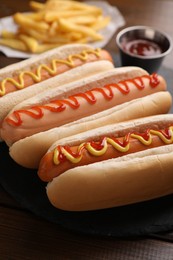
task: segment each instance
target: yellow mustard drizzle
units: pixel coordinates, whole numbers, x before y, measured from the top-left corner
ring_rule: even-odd
[[[151,135],[149,135],[149,139],[147,140],[146,140],[141,136],[133,133],[132,132],[131,137],[137,139],[142,143],[145,145],[151,145],[152,141],[152,139]],[[155,134],[157,134],[156,131]],[[151,131],[150,132],[151,134]]]
[[[64,148],[66,147],[60,146],[56,147],[53,152],[53,162],[56,166],[57,165],[61,163],[61,160],[59,160],[59,156],[60,154],[64,156],[68,160],[72,163],[77,163],[81,161],[82,157],[82,150],[85,149],[92,155],[97,156],[101,156],[105,154],[108,148],[108,144],[110,144],[117,150],[121,152],[127,152],[130,148],[130,142],[128,141],[126,145],[122,146],[115,141],[111,138],[107,137],[105,137],[103,144],[103,148],[98,150],[92,147],[91,143],[89,142],[83,143],[78,146],[77,153],[80,156],[74,156],[69,152]],[[138,140],[145,145],[151,145],[152,141],[152,135],[155,135],[159,137],[165,144],[169,144],[173,143],[173,125],[168,128],[170,138],[169,139],[164,136],[160,131],[154,130],[149,130],[148,135],[148,140],[144,139],[140,134],[131,133],[129,137],[133,138]]]
[[[159,136],[159,137],[164,143],[169,144],[173,143],[173,126],[169,127],[169,134],[171,137],[172,138],[168,139],[160,132],[153,130],[150,131],[151,134]]]
[[[23,89],[25,86],[24,77],[25,75],[29,75],[35,82],[40,82],[42,77],[41,73],[43,69],[44,70],[45,70],[52,76],[56,74],[57,68],[57,63],[62,64],[64,64],[70,67],[74,67],[75,63],[74,64],[74,59],[79,59],[83,61],[85,61],[88,59],[88,55],[91,54],[93,54],[97,56],[98,58],[100,55],[100,48],[98,48],[94,50],[85,50],[78,54],[69,55],[67,59],[66,60],[54,59],[51,62],[50,67],[49,67],[45,64],[41,64],[37,67],[36,72],[28,71],[24,71],[20,73],[19,74],[18,76],[19,82],[12,78],[9,78],[9,77],[2,80],[0,90],[0,96],[2,96],[6,94],[6,83],[9,82],[13,84],[16,88],[17,89]]]
[[[90,155],[91,154],[95,156],[100,156],[106,152],[107,151],[107,147],[109,142],[108,137],[107,140],[104,141],[104,144],[102,149],[98,150],[93,147],[92,147],[91,143],[87,142],[85,146],[88,151],[90,151]]]
[[[74,163],[76,163],[80,162],[80,161],[82,158],[82,154],[76,158],[74,157],[69,153],[68,153],[66,149],[62,147],[61,149],[61,153],[70,161]],[[60,162],[59,158],[58,160],[59,156],[59,152],[58,149],[56,149],[54,150],[53,159],[54,162],[57,166]],[[78,147],[77,151],[78,153],[81,152],[81,151],[84,147],[85,143],[81,143]]]
[[[115,149],[121,152],[127,152],[129,150],[130,146],[130,145],[128,142],[126,146],[124,146],[124,147],[115,142],[113,139],[107,137],[106,139],[108,143],[112,145]]]

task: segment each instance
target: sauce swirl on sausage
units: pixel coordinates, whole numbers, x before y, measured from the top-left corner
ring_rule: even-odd
[[[108,149],[108,145],[110,145],[116,150],[122,153],[129,151],[131,146],[131,139],[135,139],[142,143],[143,145],[148,146],[152,145],[152,140],[154,135],[159,137],[165,145],[166,144],[172,144],[173,142],[173,126],[169,126],[171,127],[165,129],[159,130],[148,129],[143,133],[129,133],[125,135],[126,136],[120,138],[108,137],[107,136],[100,139],[100,141],[88,141],[81,144],[77,147],[77,152],[72,151],[69,146],[58,146],[54,149],[53,154],[53,162],[56,166],[57,165],[67,160],[74,164],[74,163],[78,163],[82,160],[83,156],[83,151],[85,150],[86,151],[93,156],[100,156],[104,155],[107,151]],[[121,141],[118,140],[120,139]]]
[[[82,61],[83,62],[87,61],[89,57],[89,54],[92,54],[96,56],[96,57],[100,57],[100,53],[101,49],[100,50],[99,48],[94,50],[90,49],[91,50],[85,50],[78,54],[69,55],[67,59],[57,59],[55,58],[51,60],[49,64],[41,64],[36,68],[29,71],[23,71],[18,74],[18,76],[12,77],[8,77],[2,80],[0,84],[0,97],[1,97],[10,92],[22,89],[31,85],[42,81],[51,77],[59,74],[58,67],[62,64],[67,66],[71,68],[75,66],[75,60],[78,59]],[[29,78],[26,83],[26,76]],[[13,90],[9,89],[13,87]]]
[[[22,125],[22,117],[21,119],[22,114],[25,114],[35,119],[41,119],[44,115],[44,110],[49,110],[50,112],[57,113],[63,112],[67,107],[68,106],[72,108],[73,109],[78,109],[80,106],[79,97],[84,99],[89,103],[94,105],[97,101],[95,94],[99,92],[106,100],[110,100],[114,98],[113,88],[114,89],[118,89],[123,95],[127,95],[131,90],[130,86],[129,88],[129,83],[132,83],[138,90],[142,90],[146,88],[144,84],[143,79],[147,79],[149,80],[149,84],[151,88],[156,88],[159,83],[158,75],[154,73],[154,74],[150,75],[146,75],[139,77],[122,81],[118,83],[113,83],[103,86],[105,87],[99,88],[95,88],[91,90],[87,91],[83,93],[79,93],[62,100],[54,100],[47,104],[35,106],[27,109],[23,109],[14,111],[8,116],[5,119],[6,123],[14,127],[18,127],[18,126]]]

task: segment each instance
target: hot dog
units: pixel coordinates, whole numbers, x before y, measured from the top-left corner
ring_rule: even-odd
[[[59,140],[52,145],[40,161],[38,172],[39,177],[44,181],[50,182],[47,187],[47,194],[50,201],[55,207],[65,210],[93,210],[125,205],[155,198],[169,194],[173,192],[173,162],[172,158],[173,152],[173,114],[166,115],[157,115],[106,126],[91,130],[83,133]]]
[[[79,119],[85,117],[131,100],[162,91],[166,91],[166,82],[162,76],[155,74],[150,75],[145,71],[137,67],[123,67],[121,68],[116,68],[81,80],[64,85],[63,88],[52,89],[34,97],[23,102],[16,106],[7,116],[3,121],[1,131],[1,137],[9,146],[20,139],[33,135],[33,134],[66,124]]]
[[[28,59],[15,64],[10,65],[0,70],[0,82],[1,80],[0,95],[2,97],[11,92],[25,88],[34,84],[45,80],[55,76],[71,69],[72,68],[79,66],[85,63],[100,60],[108,60],[112,61],[112,57],[106,50],[98,49],[93,49],[91,46],[83,44],[68,44],[70,45],[65,45],[46,52],[37,56]]]
[[[0,126],[2,122],[2,121],[12,108],[23,101],[36,95],[39,94],[47,89],[49,89],[63,85],[76,80],[96,74],[102,71],[106,71],[111,69],[114,67],[113,63],[107,60],[101,60],[89,63],[84,63],[83,65],[76,67],[72,68],[69,70],[65,72],[55,76],[45,81],[40,82],[32,85],[30,87],[24,88],[19,91],[15,91],[10,93],[9,94],[2,97],[0,97]]]
[[[9,153],[13,160],[24,167],[31,168],[38,168],[41,159],[51,145],[56,141],[60,139],[92,129],[102,126],[110,124],[148,116],[158,114],[164,114],[168,113],[172,103],[172,98],[169,92],[165,91],[166,92],[158,92],[145,97],[139,98],[125,103],[106,110],[90,116],[83,118],[60,127],[55,128],[39,133],[33,135],[20,140],[14,143],[9,149]]]

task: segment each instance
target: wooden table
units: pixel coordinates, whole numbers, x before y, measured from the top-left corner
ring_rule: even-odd
[[[151,236],[129,239],[120,239],[96,237],[74,233],[59,226],[41,219],[23,208],[0,186],[0,259],[76,259],[106,259],[126,259],[130,260],[145,259],[169,260],[173,259],[173,232],[161,235],[156,234]],[[173,10],[173,1],[171,0],[118,0],[110,1],[110,3],[117,6],[124,17],[126,21],[126,26],[137,25],[148,25],[153,26],[166,32],[173,38],[173,28],[172,24]],[[29,0],[0,0],[0,17],[11,15],[18,11],[29,11]],[[0,67],[19,61],[19,59],[6,57],[0,52]],[[106,47],[113,52],[118,52],[115,43],[115,35]],[[164,66],[173,68],[173,60],[171,54],[164,61]]]

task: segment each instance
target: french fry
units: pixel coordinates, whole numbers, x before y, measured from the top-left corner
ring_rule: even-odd
[[[16,13],[13,17],[15,22],[19,25],[23,27],[28,27],[33,29],[38,30],[42,32],[46,32],[48,30],[49,26],[47,23],[43,21],[38,23],[33,20],[28,16],[20,13]]]
[[[24,42],[28,49],[31,53],[35,53],[37,49],[38,45],[38,41],[32,37],[22,34],[21,33],[18,37],[20,40]]]
[[[22,51],[29,51],[27,47],[21,40],[17,39],[0,39],[0,44],[11,48],[14,49]]]
[[[16,38],[16,34],[14,32],[10,32],[5,30],[2,30],[1,35],[2,38],[7,39],[11,39]]]
[[[45,40],[46,38],[46,34],[43,34],[40,32],[30,28],[22,28],[20,27],[18,31],[19,36],[21,34],[25,34],[34,38],[38,41],[41,42]]]
[[[94,30],[98,31],[106,27],[110,22],[110,17],[109,16],[105,17],[101,17],[103,16],[99,17],[98,18],[95,22],[95,24],[94,22],[91,26]]]
[[[94,40],[99,41],[97,40],[101,40],[104,38],[99,34],[97,33],[91,28],[84,26],[81,25],[81,26],[75,24],[69,23],[64,19],[59,19],[59,24],[62,30],[69,32],[71,31],[75,31],[81,33],[86,36],[90,37]]]
[[[41,22],[39,21],[44,21],[45,23],[44,18],[44,14],[45,16],[44,12],[39,12],[33,13],[34,12],[30,13],[28,13],[24,15],[28,15],[26,16],[34,21]]]
[[[93,11],[87,10],[68,10],[66,11],[47,11],[44,16],[44,20],[49,23],[57,20],[61,18],[65,18],[81,16],[85,16],[90,15],[97,16],[97,15],[94,11],[93,9]]]
[[[67,18],[68,22],[73,23],[80,25],[87,25],[91,26],[91,25],[96,23],[97,19],[94,15],[88,15],[84,16],[84,15],[82,16],[78,16]]]
[[[45,6],[46,5],[35,1],[30,1],[30,3],[29,4],[32,9],[33,10],[38,11],[42,10]]]
[[[53,36],[57,34],[59,25],[58,22],[59,21],[55,21],[50,25],[48,33],[50,36]]]

